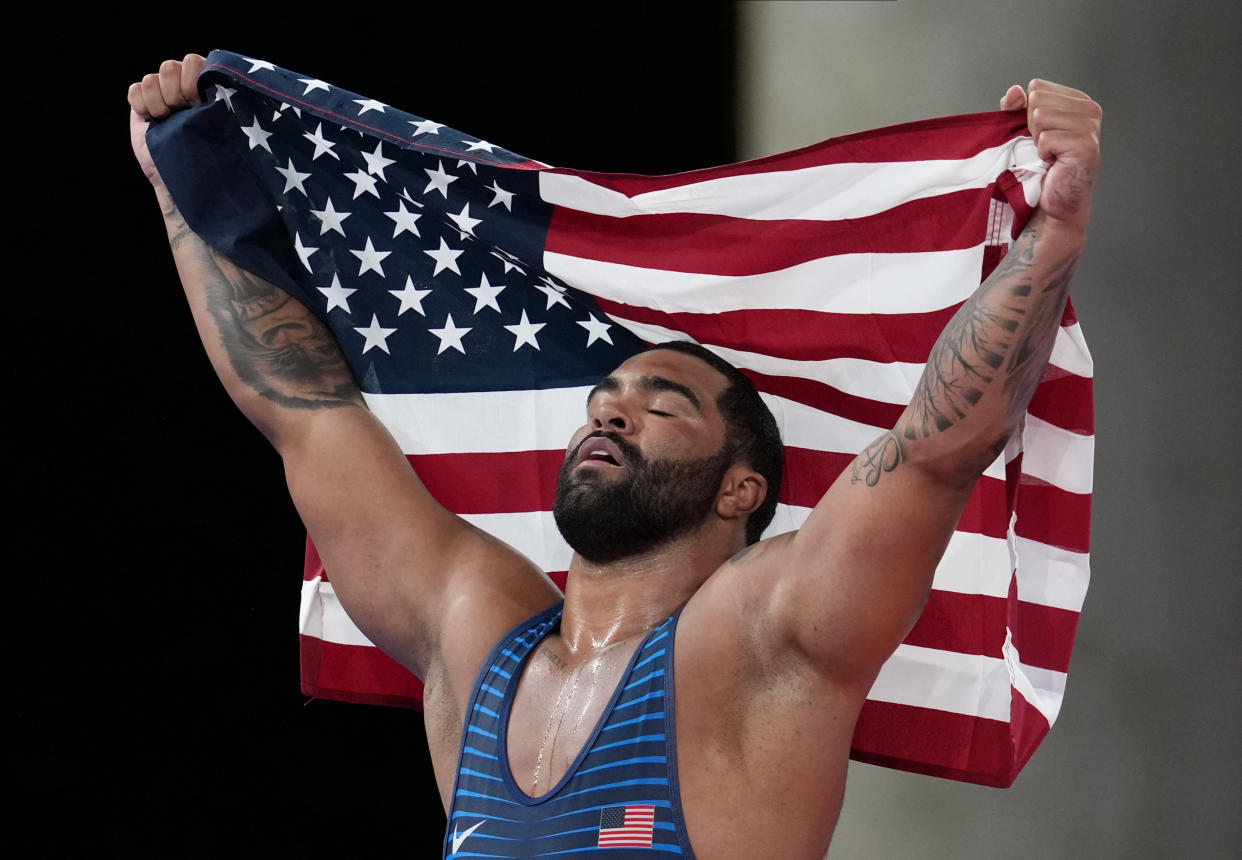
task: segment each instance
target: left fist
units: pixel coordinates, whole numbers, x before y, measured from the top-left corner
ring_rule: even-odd
[[[1043,183],[1039,206],[1046,216],[1067,226],[1084,230],[1089,217],[1091,197],[1099,166],[1099,134],[1102,112],[1100,106],[1081,91],[1038,79],[1031,81],[1025,94],[1019,86],[1011,87],[1000,102],[1003,110],[1026,110],[1028,126],[1040,158],[1051,163]]]

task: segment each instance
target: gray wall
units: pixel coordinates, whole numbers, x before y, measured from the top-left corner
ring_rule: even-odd
[[[1239,51],[1242,21],[1237,4],[1018,2],[1010,0],[938,0],[934,2],[748,3],[740,4],[742,157],[773,153],[844,133],[927,117],[991,109],[1008,85],[1042,77],[1082,88],[1104,106],[1103,163],[1088,250],[1080,267],[1073,297],[1096,362],[1097,451],[1093,527],[1093,581],[1081,619],[1064,707],[1054,729],[1012,789],[999,791],[854,764],[831,858],[1233,857],[1242,839],[1237,711],[1242,674],[1235,621],[1241,607],[1237,452],[1240,282],[1233,259],[1239,249]]]

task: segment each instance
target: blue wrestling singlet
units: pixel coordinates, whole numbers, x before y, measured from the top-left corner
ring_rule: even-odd
[[[475,683],[465,727],[444,847],[444,858],[616,857],[671,856],[693,857],[682,817],[677,780],[673,706],[673,643],[678,613],[650,631],[632,658],[599,722],[563,778],[545,795],[531,799],[516,784],[509,769],[506,742],[509,714],[525,661],[539,642],[560,623],[561,607],[557,605],[525,622],[503,637],[484,664]]]

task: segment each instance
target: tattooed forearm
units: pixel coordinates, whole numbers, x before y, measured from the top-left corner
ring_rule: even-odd
[[[193,234],[173,201],[169,198],[162,203],[163,214],[166,221],[169,234],[169,242],[172,249],[175,253],[184,241]]]
[[[233,371],[245,385],[263,397],[286,408],[315,409],[362,405],[363,401],[337,344],[328,328],[304,306],[272,284],[240,268],[204,243],[189,227],[171,199],[165,199],[162,207],[173,252],[196,273],[185,283],[192,293],[200,286],[222,348]],[[212,352],[210,336],[204,328],[204,342]]]
[[[898,430],[908,441],[930,437],[959,423],[986,396],[1004,396],[1004,420],[1011,426],[1024,410],[1042,374],[1061,317],[1073,267],[1073,258],[1039,264],[1036,251],[1043,239],[1037,229],[1027,227],[1010,252],[983,286],[958,310],[934,346],[909,407]]]
[[[288,408],[314,409],[358,405],[363,402],[335,339],[325,325],[304,306],[272,284],[240,268],[209,247],[202,259],[209,275],[205,281],[207,306],[219,331],[221,343],[237,376],[260,395]]]

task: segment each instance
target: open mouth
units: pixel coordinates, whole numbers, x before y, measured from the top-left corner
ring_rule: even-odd
[[[616,443],[605,437],[589,437],[580,444],[576,460],[576,465],[607,466],[620,467],[625,463],[619,447]]]

